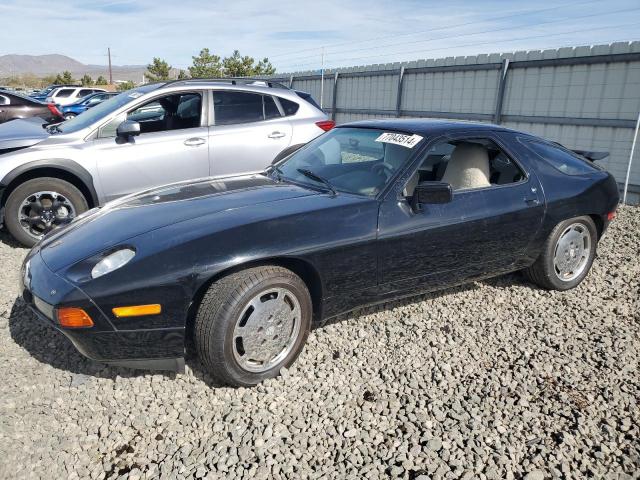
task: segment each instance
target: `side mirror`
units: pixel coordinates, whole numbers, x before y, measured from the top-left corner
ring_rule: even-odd
[[[129,120],[124,120],[117,128],[116,133],[118,138],[126,140],[129,140],[131,137],[139,135],[141,133],[140,128],[140,124],[137,122]]]
[[[418,210],[421,204],[442,204],[452,202],[452,193],[451,184],[444,182],[433,182],[421,182],[416,187],[412,199],[412,206],[414,210]]]

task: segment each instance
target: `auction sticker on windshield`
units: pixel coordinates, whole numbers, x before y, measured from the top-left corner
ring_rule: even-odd
[[[398,133],[386,132],[380,135],[375,141],[378,142],[389,143],[398,145],[403,146],[408,148],[412,148],[420,142],[424,138],[421,136],[416,134],[412,135],[407,135]]]

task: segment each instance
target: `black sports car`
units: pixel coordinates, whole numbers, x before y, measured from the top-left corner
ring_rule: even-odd
[[[522,269],[540,287],[562,290],[574,287],[585,278],[595,257],[597,244],[614,215],[619,197],[614,177],[584,157],[598,157],[586,151],[579,155],[555,143],[494,125],[417,120],[353,122],[328,132],[260,174],[177,183],[129,196],[87,213],[49,235],[29,253],[23,268],[24,299],[41,318],[63,332],[84,355],[99,361],[142,368],[182,369],[186,341],[192,338],[197,352],[213,376],[232,385],[254,385],[292,363],[303,347],[312,323],[358,307]]]

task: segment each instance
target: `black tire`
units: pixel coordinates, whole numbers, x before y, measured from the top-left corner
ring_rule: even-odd
[[[70,112],[63,115],[64,121],[69,120],[74,118],[78,115]]]
[[[64,196],[72,205],[75,210],[76,216],[88,210],[88,202],[80,190],[70,183],[61,179],[49,177],[43,177],[26,181],[18,186],[10,193],[5,206],[5,224],[7,229],[16,240],[25,246],[30,247],[36,244],[41,237],[29,234],[22,227],[19,220],[20,208],[24,200],[35,193],[45,191],[51,191],[56,192]]]
[[[261,266],[247,269],[222,278],[211,285],[199,305],[194,326],[194,341],[198,355],[211,375],[219,382],[234,386],[254,386],[265,379],[278,376],[282,367],[288,367],[294,362],[302,350],[310,331],[312,315],[312,301],[305,283],[295,274],[289,270],[278,266]],[[247,370],[236,360],[233,352],[234,328],[238,319],[251,299],[264,290],[277,287],[286,289],[295,296],[300,305],[300,328],[290,351],[280,362],[268,370],[258,373]]]
[[[583,216],[566,220],[558,224],[552,231],[545,243],[541,253],[535,263],[523,271],[525,275],[529,280],[543,288],[550,290],[567,290],[575,287],[582,282],[589,272],[595,258],[598,238],[597,229],[593,220],[587,216]],[[554,264],[554,257],[556,246],[561,235],[571,224],[579,224],[586,228],[591,239],[590,241],[587,262],[581,273],[576,277],[569,280],[565,280],[561,279],[556,271]]]

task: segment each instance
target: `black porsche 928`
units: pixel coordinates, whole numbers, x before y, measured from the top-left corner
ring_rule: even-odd
[[[617,184],[611,175],[585,157],[598,157],[588,152],[577,153],[537,137],[492,125],[419,120],[353,122],[330,131],[259,174],[178,183],[128,196],[87,213],[50,234],[27,255],[22,272],[24,298],[39,317],[64,333],[84,355],[98,361],[133,367],[182,370],[189,339],[213,377],[232,385],[254,385],[292,363],[302,350],[313,322],[359,307],[519,270],[542,288],[563,290],[575,287],[585,278],[594,260],[597,244],[615,213],[618,200]]]

